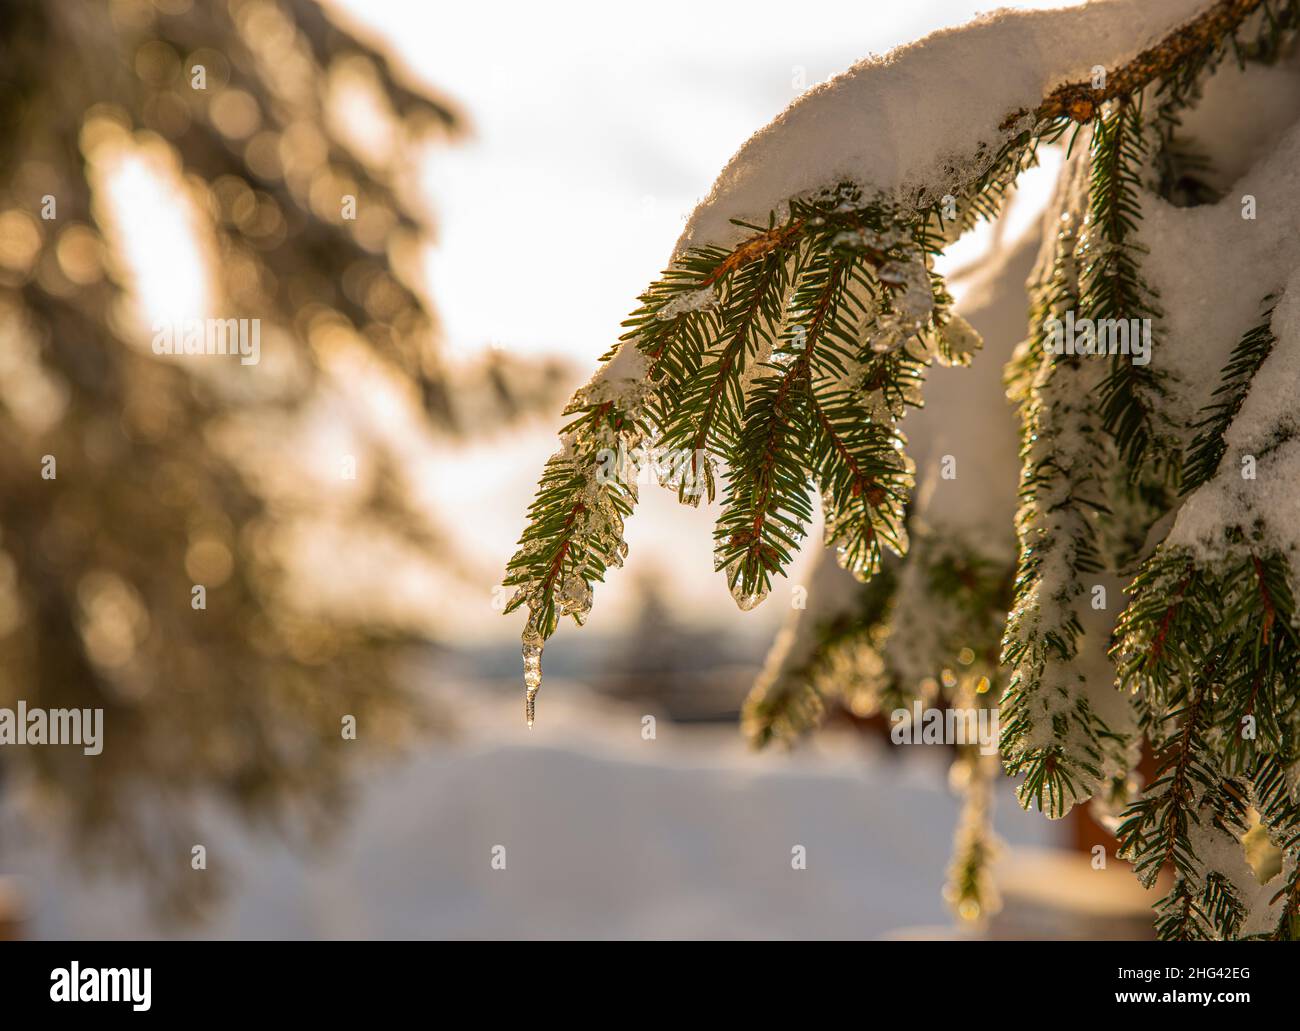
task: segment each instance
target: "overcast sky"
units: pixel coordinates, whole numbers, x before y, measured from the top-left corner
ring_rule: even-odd
[[[807,87],[872,54],[879,54],[996,6],[1051,7],[1067,2],[998,4],[943,0],[887,4],[823,0],[665,0],[652,6],[569,0],[550,3],[418,3],[405,0],[335,0],[356,22],[373,30],[414,74],[460,102],[475,126],[472,140],[436,154],[428,170],[429,192],[441,225],[441,238],[431,254],[431,287],[446,326],[451,353],[466,354],[491,343],[515,351],[565,351],[587,365],[607,349],[638,295],[661,270],[688,214],[735,150]]]

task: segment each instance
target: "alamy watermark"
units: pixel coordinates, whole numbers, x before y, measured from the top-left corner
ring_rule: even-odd
[[[1066,310],[1064,320],[1054,317],[1047,319],[1043,325],[1045,350],[1054,355],[1121,355],[1130,356],[1134,365],[1144,366],[1149,363],[1151,355],[1151,318],[1117,319],[1076,319],[1072,310]]]
[[[51,985],[49,995],[51,1001],[76,1003],[95,1002],[129,1003],[136,1012],[148,1011],[151,1007],[151,968],[114,968],[82,967],[76,960],[67,967],[56,967],[50,974]]]
[[[55,709],[29,708],[25,700],[18,700],[17,709],[0,708],[0,745],[82,745],[84,755],[99,755],[102,751],[103,709]]]
[[[260,360],[260,318],[208,318],[207,319],[157,320],[153,323],[152,351],[158,355],[181,355],[238,356],[242,365],[256,365]]]
[[[894,709],[890,716],[892,725],[890,736],[894,744],[923,744],[978,745],[981,755],[991,755],[997,753],[1000,728],[998,710],[994,708],[955,708],[941,709],[924,707],[921,701],[916,700],[911,709]]]

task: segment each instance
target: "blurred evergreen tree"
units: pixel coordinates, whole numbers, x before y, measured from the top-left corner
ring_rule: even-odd
[[[436,319],[420,289],[419,247],[430,226],[412,185],[415,148],[457,137],[464,121],[450,103],[405,85],[389,63],[307,0],[157,1],[6,0],[0,10],[0,429],[0,706],[104,708],[104,752],[89,758],[78,747],[12,748],[0,752],[0,775],[35,787],[43,809],[77,833],[90,866],[112,858],[142,873],[169,903],[191,908],[221,878],[191,874],[190,846],[206,842],[214,873],[221,868],[219,843],[205,840],[195,813],[201,798],[232,804],[245,815],[313,834],[338,814],[347,760],[401,737],[421,714],[396,677],[396,662],[415,634],[389,619],[298,605],[284,556],[285,537],[321,503],[298,467],[310,461],[286,446],[297,424],[338,393],[358,367],[398,386],[428,432],[455,432],[492,414],[499,423],[557,385],[556,369],[537,376],[496,354],[452,384],[438,357]],[[261,363],[248,366],[231,357],[155,355],[148,330],[158,313],[132,308],[131,250],[153,212],[115,216],[112,178],[125,156],[170,173],[208,244],[212,317],[261,319]],[[369,537],[379,529],[428,553],[447,555],[446,543],[410,501],[393,443],[371,430],[344,531]],[[358,740],[342,740],[343,716],[358,719]],[[195,608],[194,585],[206,590],[205,608]],[[337,115],[360,104],[361,119]]]

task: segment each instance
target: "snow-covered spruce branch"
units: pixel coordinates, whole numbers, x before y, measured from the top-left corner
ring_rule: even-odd
[[[1294,465],[1299,457],[1294,422],[1281,398],[1299,387],[1294,349],[1300,337],[1300,276],[1292,275],[1281,302],[1243,336],[1228,361],[1189,452],[1184,483],[1188,498],[1167,538],[1141,568],[1131,587],[1131,600],[1118,622],[1113,649],[1121,685],[1131,691],[1146,735],[1165,760],[1158,778],[1130,808],[1119,831],[1123,849],[1147,884],[1166,863],[1177,871],[1174,889],[1162,904],[1158,928],[1164,937],[1293,936],[1296,930],[1298,828],[1295,792],[1300,642],[1296,614]],[[1264,897],[1228,840],[1241,822],[1225,818],[1224,805],[1244,797],[1281,857],[1284,887]],[[1274,488],[1255,491],[1261,461]],[[1270,386],[1268,393],[1250,389],[1255,381]]]
[[[635,473],[600,458],[613,453],[633,461],[643,445],[689,447],[690,465],[675,468],[677,490],[692,501],[715,492],[714,461],[728,463],[717,537],[717,561],[742,609],[760,602],[807,530],[812,514],[807,491],[814,478],[822,487],[828,541],[864,579],[878,568],[882,545],[904,550],[903,514],[912,478],[896,425],[906,406],[919,401],[918,385],[928,361],[965,362],[978,341],[947,309],[948,297],[926,263],[939,249],[944,221],[940,203],[922,215],[905,216],[883,201],[868,202],[854,186],[842,184],[811,201],[794,200],[781,224],[774,215],[734,250],[693,248],[648,291],[603,371],[570,402],[563,449],[549,461],[518,553],[510,563],[507,584],[519,587],[508,608],[529,608],[525,639],[532,694],[536,686],[536,658],[563,613],[582,621],[591,603],[591,584],[622,559],[622,521],[636,500]],[[998,171],[1006,183],[1031,155],[1027,131],[969,189],[982,194]]]
[[[806,536],[820,491],[828,548],[863,587],[830,592],[784,634],[744,711],[754,741],[790,740],[817,723],[830,704],[866,713],[919,698],[1001,700],[1003,761],[1021,780],[1019,800],[1056,817],[1092,797],[1114,816],[1124,848],[1145,881],[1174,872],[1156,924],[1164,937],[1293,936],[1298,917],[1296,637],[1298,425],[1288,407],[1300,384],[1300,255],[1294,228],[1300,124],[1278,96],[1293,81],[1300,4],[1281,0],[1112,0],[1065,11],[999,14],[855,68],[805,96],[737,153],[689,224],[670,267],[646,293],[601,371],[571,401],[561,449],[549,462],[506,582],[517,588],[508,609],[527,608],[524,667],[531,723],[543,645],[565,614],[584,620],[595,583],[626,554],[621,530],[636,501],[637,456],[684,454],[659,476],[689,504],[721,494],[715,558],[742,609],[760,602]],[[935,364],[966,364],[981,341],[954,311],[933,259],[980,218],[989,218],[1042,143],[1070,145],[1030,288],[1031,331],[1007,365],[1007,392],[1022,417],[1016,563],[986,523],[956,531],[914,489],[905,433]],[[961,912],[988,911],[988,770],[963,758],[970,790],[948,893]],[[1249,171],[1255,201],[1273,204],[1273,220],[1247,223],[1225,186]],[[1281,880],[1253,884],[1246,844],[1271,854]],[[1138,794],[1134,771],[1144,746],[1161,757],[1158,779]],[[1249,272],[1251,297],[1225,271],[1220,241]],[[1221,132],[1222,119],[1245,110],[1260,137]],[[1102,329],[1135,328],[1122,347],[1098,346]],[[1062,348],[1060,327],[1078,323],[1092,335]]]
[[[1102,741],[1109,730],[1094,712],[1076,669],[1087,585],[1084,577],[1103,569],[1094,516],[1105,509],[1098,477],[1097,448],[1106,444],[1096,401],[1104,373],[1086,356],[1054,355],[1048,345],[1045,326],[1080,306],[1079,210],[1086,202],[1086,164],[1081,154],[1067,166],[1060,188],[1061,225],[1044,260],[1045,274],[1034,287],[1030,344],[1018,361],[1012,390],[1023,391],[1020,507],[1016,517],[1020,559],[1015,582],[1015,602],[1008,617],[1002,658],[1010,673],[1003,709],[1002,746],[1012,772],[1025,774],[1020,790],[1022,804],[1034,803],[1046,814],[1062,816],[1076,800],[1088,798],[1102,778]]]

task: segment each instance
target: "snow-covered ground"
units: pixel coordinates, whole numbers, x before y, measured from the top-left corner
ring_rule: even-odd
[[[939,894],[958,807],[945,786],[944,758],[933,748],[869,750],[860,739],[823,737],[814,750],[792,756],[752,754],[729,726],[687,727],[659,722],[655,740],[642,739],[642,712],[586,697],[577,685],[549,681],[537,728],[523,729],[518,697],[466,695],[456,702],[458,733],[362,777],[345,830],[325,849],[303,856],[223,821],[207,842],[210,871],[229,875],[230,891],[213,921],[197,927],[161,927],[151,922],[138,884],[84,874],[8,812],[0,839],[0,871],[18,876],[29,912],[25,933],[35,937],[201,936],[279,938],[354,937],[878,937],[950,922]],[[1041,845],[1055,840],[1055,828],[1006,799],[999,814],[1000,831],[1012,843]],[[792,869],[794,846],[806,849],[806,870]],[[505,870],[493,869],[493,848],[505,846]]]

